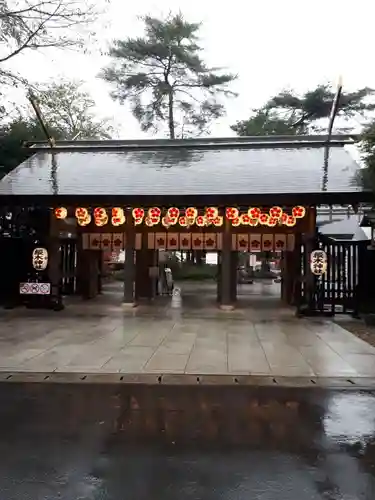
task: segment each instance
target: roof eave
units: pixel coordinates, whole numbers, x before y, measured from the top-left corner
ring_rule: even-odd
[[[218,138],[176,139],[177,140],[163,139],[121,140],[107,140],[93,141],[87,140],[79,141],[56,141],[55,147],[51,148],[49,144],[45,141],[24,142],[24,147],[35,152],[48,150],[52,152],[71,151],[101,151],[142,150],[179,149],[191,148],[196,149],[238,148],[238,147],[251,149],[262,148],[291,148],[322,147],[327,145],[334,146],[354,145],[359,139],[359,135],[333,135],[329,139],[327,135],[316,135],[312,136],[258,136]]]
[[[60,203],[75,206],[81,204],[90,205],[99,204],[110,205],[119,204],[131,206],[146,206],[159,205],[164,206],[175,205],[186,206],[190,205],[205,206],[209,205],[226,206],[250,206],[254,204],[263,205],[273,204],[288,205],[302,204],[307,206],[330,205],[343,205],[365,203],[369,202],[373,196],[373,192],[360,191],[356,192],[333,193],[331,192],[309,193],[270,193],[248,194],[202,194],[178,195],[174,194],[142,195],[88,194],[90,195],[74,194],[65,195],[57,193],[44,195],[4,195],[0,194],[0,205],[31,205],[44,205],[55,206]]]

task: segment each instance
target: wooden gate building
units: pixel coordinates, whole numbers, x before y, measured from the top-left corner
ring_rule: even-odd
[[[0,181],[0,273],[8,288],[2,291],[1,302],[18,302],[20,283],[50,283],[50,292],[46,302],[59,302],[62,294],[79,293],[88,297],[95,295],[99,286],[92,277],[97,275],[100,250],[125,250],[124,281],[124,304],[134,304],[138,299],[152,295],[152,270],[157,265],[158,250],[196,250],[217,251],[219,255],[218,300],[223,308],[233,308],[236,297],[236,255],[241,251],[281,251],[283,256],[283,272],[282,295],[286,302],[305,306],[310,310],[323,310],[316,280],[310,273],[309,256],[313,250],[322,247],[316,233],[316,208],[320,205],[350,205],[354,207],[371,200],[372,194],[363,190],[357,180],[359,167],[346,150],[357,139],[350,136],[333,136],[328,144],[325,136],[271,136],[261,137],[173,140],[111,141],[61,141],[52,148],[47,143],[37,142],[27,145],[33,155]],[[31,265],[31,254],[36,247],[48,248],[49,260],[47,268],[35,271]],[[357,276],[351,285],[351,294],[357,285]],[[333,282],[344,278],[331,275]]]

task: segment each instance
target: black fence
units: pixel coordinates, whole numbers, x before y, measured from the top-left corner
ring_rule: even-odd
[[[60,249],[60,264],[61,286],[61,291],[62,295],[72,295],[76,293],[77,285],[76,267],[77,261],[77,247],[76,240],[72,239],[61,240]]]
[[[365,310],[375,295],[375,282],[374,278],[375,266],[375,252],[369,249],[369,241],[336,240],[319,234],[314,249],[321,249],[327,254],[327,271],[322,277],[315,277],[314,292],[309,294],[309,286],[307,278],[307,270],[310,264],[305,244],[301,245],[301,275],[300,306],[306,305],[312,312],[334,314],[340,313],[356,315]]]

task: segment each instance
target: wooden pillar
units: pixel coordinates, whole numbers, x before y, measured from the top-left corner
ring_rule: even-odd
[[[238,261],[239,253],[235,251],[232,251],[231,254],[231,298],[232,304],[235,304],[237,299],[237,293],[238,275],[237,271],[238,265]]]
[[[77,237],[77,251],[76,274],[76,295],[83,295],[85,283],[85,276],[84,272],[85,268],[84,263],[84,254],[82,238],[82,234],[78,232]]]
[[[49,240],[48,249],[48,276],[51,286],[50,304],[52,308],[58,310],[63,308],[61,290],[60,254],[59,250],[60,246],[59,235],[59,222],[54,215],[54,211],[50,210]]]
[[[316,244],[316,211],[315,207],[310,207],[307,215],[308,219],[308,223],[303,234],[299,233],[296,234],[296,251],[298,248],[298,257],[299,273],[299,278],[296,287],[295,285],[294,302],[297,305],[299,314],[309,315],[315,313],[317,306],[315,292],[316,280],[310,268],[310,259],[312,251],[315,250]],[[304,249],[303,260],[301,254],[301,247],[302,243]],[[303,295],[301,290],[302,284],[303,282]],[[304,269],[301,268],[302,264]]]
[[[295,306],[299,307],[301,305],[302,297],[302,283],[304,279],[302,272],[302,257],[301,253],[302,239],[302,233],[295,233],[295,247],[293,251],[288,253],[288,271],[291,276],[291,290],[289,290],[290,294],[288,303]]]
[[[99,292],[98,263],[100,251],[96,250],[83,250],[80,252],[79,269],[79,294],[82,295],[82,298],[87,300],[93,298],[97,296]]]
[[[98,258],[97,267],[98,271],[97,278],[98,284],[97,286],[98,290],[98,294],[102,294],[103,290],[103,284],[104,264],[104,254],[103,250],[100,250],[97,254],[97,260]]]
[[[294,294],[297,293],[297,282],[299,279],[300,271],[299,267],[300,261],[300,256],[298,252],[298,242],[296,238],[296,248],[292,251],[287,251],[283,252],[283,258],[282,281],[282,298],[287,304],[292,305],[295,299]]]
[[[280,262],[280,267],[281,275],[280,273],[281,279],[281,300],[287,303],[286,290],[287,271],[286,264],[286,253],[284,250],[281,255]]]
[[[222,239],[222,244],[220,278],[220,285],[221,289],[220,294],[220,308],[224,310],[233,310],[234,308],[232,298],[233,295],[232,290],[232,270],[233,266],[232,261],[232,234],[230,221],[224,218],[224,229]]]
[[[124,276],[124,295],[123,306],[129,306],[134,307],[135,305],[135,233],[135,229],[132,215],[131,210],[127,210],[126,217],[125,246]]]
[[[308,307],[311,310],[315,310],[317,306],[315,298],[316,286],[316,278],[312,272],[310,266],[310,262],[311,254],[316,248],[316,235],[317,231],[316,226],[316,207],[310,207],[308,217],[309,225],[308,232],[306,235],[306,247],[305,245],[306,253],[306,261],[305,263],[306,275]]]
[[[308,234],[304,235],[305,251],[305,276],[306,296],[306,300],[308,311],[312,311],[315,307],[314,302],[315,282],[315,278],[310,268],[310,258],[311,254],[315,248],[315,235]]]
[[[142,240],[141,249],[136,251],[135,289],[135,295],[136,299],[154,299],[157,294],[158,266],[158,250],[148,249],[148,234],[145,230],[142,234]]]
[[[154,294],[153,280],[150,273],[150,269],[154,266],[154,250],[150,250],[146,247],[136,251],[136,260],[135,283],[135,295],[137,299],[152,299]]]
[[[222,252],[220,251],[218,251],[217,264],[217,301],[220,305],[221,301],[222,289],[221,282],[222,280],[221,279],[222,273],[221,275],[222,263]]]

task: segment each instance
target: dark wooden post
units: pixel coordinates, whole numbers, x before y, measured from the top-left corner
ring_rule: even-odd
[[[304,250],[304,264],[305,270],[303,279],[305,284],[306,302],[306,309],[305,314],[313,313],[317,306],[315,302],[315,294],[316,280],[310,268],[310,257],[312,252],[315,248],[316,242],[316,211],[315,207],[310,207],[308,214],[308,226],[305,233],[303,234]]]
[[[231,222],[224,217],[224,229],[222,239],[221,266],[220,273],[221,271],[220,282],[221,289],[220,298],[220,308],[224,310],[233,310],[234,308],[232,298],[233,295],[232,290],[232,270],[233,266],[232,261],[232,241]]]
[[[231,251],[231,298],[232,304],[235,304],[237,299],[237,294],[238,274],[237,269],[238,267],[239,253],[235,251]]]
[[[54,215],[54,211],[50,209],[49,239],[48,252],[48,277],[51,284],[51,295],[50,297],[51,307],[57,310],[63,308],[62,301],[61,290],[60,255],[59,249],[60,245],[59,234],[60,229],[59,222]]]
[[[133,307],[135,306],[135,288],[134,284],[135,280],[135,229],[132,214],[130,208],[126,212],[125,248],[124,275],[124,296],[123,305]]]
[[[151,250],[147,249],[148,235],[145,230],[142,234],[142,245],[141,249],[136,251],[136,259],[135,282],[135,295],[136,299],[152,299],[154,295],[153,277],[151,277],[150,270],[154,265],[155,255],[155,250]]]
[[[84,263],[84,254],[82,237],[82,233],[78,231],[77,236],[77,251],[76,274],[76,294],[84,296],[85,282],[85,277],[84,272],[85,268]]]
[[[287,291],[286,293],[287,287],[287,275],[288,277],[287,270],[286,253],[287,252],[283,251],[280,258],[280,267],[281,275],[280,273],[281,279],[281,292],[280,296],[281,300],[287,303]]]
[[[311,254],[315,248],[315,235],[313,235],[309,234],[304,235],[305,247],[305,271],[306,295],[308,311],[311,311],[315,309],[314,299],[315,285],[315,278],[311,271],[310,266],[310,258]]]
[[[217,262],[217,301],[219,305],[221,303],[222,287],[221,285],[222,279],[221,271],[222,267],[222,251],[218,251]]]

